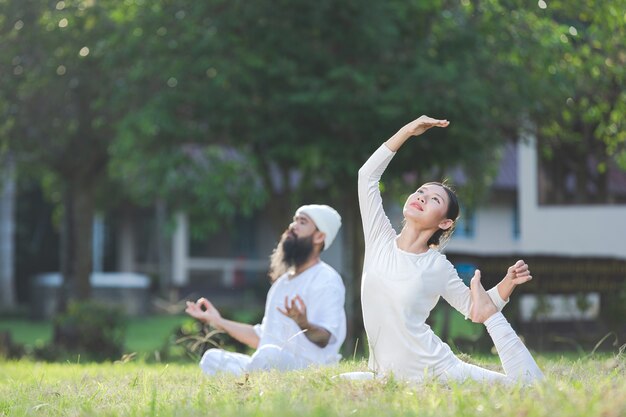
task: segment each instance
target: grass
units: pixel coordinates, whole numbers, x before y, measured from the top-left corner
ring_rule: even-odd
[[[13,341],[17,343],[31,345],[41,343],[46,343],[52,339],[52,324],[48,321],[33,321],[24,319],[12,318],[0,318],[0,332],[5,331],[9,332]]]
[[[157,315],[153,316],[130,318],[127,324],[125,348],[129,352],[136,352],[140,354],[150,354],[155,350],[161,348],[166,339],[172,332],[189,318],[183,315]],[[2,319],[0,321],[0,331],[9,331],[14,342],[26,345],[46,344],[52,339],[52,323],[48,321],[35,321],[24,319]]]
[[[132,352],[149,353],[161,347],[167,337],[178,327],[188,320],[192,320],[186,316],[150,316],[152,317],[138,318],[129,321],[126,338],[126,350]]]
[[[0,416],[238,416],[377,416],[512,416],[535,417],[551,416],[620,417],[626,415],[626,362],[623,356],[597,356],[573,360],[561,358],[546,359],[541,356],[537,360],[547,376],[545,381],[533,388],[508,387],[471,382],[454,386],[447,386],[435,383],[412,385],[392,380],[351,382],[332,378],[337,373],[365,369],[364,362],[347,361],[333,368],[304,370],[281,374],[274,372],[251,374],[247,377],[218,376],[204,378],[196,364],[147,364],[134,362],[106,364],[44,364],[27,361],[0,362]],[[491,358],[480,362],[494,368],[497,359]]]
[[[220,376],[207,378],[202,375],[196,363],[145,363],[146,354],[160,347],[172,330],[186,320],[186,316],[155,316],[128,320],[127,350],[139,352],[138,361],[97,364],[67,363],[40,363],[29,360],[0,361],[0,416],[243,416],[418,416],[478,416],[561,417],[571,416],[600,417],[621,417],[626,415],[626,359],[624,355],[591,355],[579,357],[570,352],[566,355],[541,354],[536,359],[546,375],[546,380],[533,388],[510,387],[472,382],[451,386],[434,383],[412,385],[391,379],[375,381],[350,382],[332,378],[339,373],[366,369],[366,363],[358,360],[348,360],[333,368],[318,368],[281,374],[276,372],[252,374],[246,377]],[[48,341],[51,336],[50,323],[4,318],[0,323],[0,330],[10,330],[15,341],[27,344]],[[473,363],[499,370],[497,356],[472,356]],[[467,324],[462,321],[451,326]],[[464,329],[471,335],[472,328]]]
[[[128,319],[126,333],[125,352],[136,352],[139,357],[148,357],[153,355],[155,351],[161,348],[169,335],[187,320],[192,320],[185,315],[155,315],[143,317],[133,317]],[[5,331],[9,332],[13,341],[26,346],[44,345],[51,341],[52,335],[52,321],[37,321],[20,318],[0,318],[0,332]],[[466,320],[459,314],[454,313],[450,314],[450,335],[468,337],[478,337],[477,331],[483,331],[479,327]],[[434,331],[440,335],[441,322],[443,313],[440,309],[436,309],[433,314],[434,318]]]

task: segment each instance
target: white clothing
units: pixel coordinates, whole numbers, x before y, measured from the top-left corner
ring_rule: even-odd
[[[529,383],[543,378],[543,374],[526,348],[503,315],[499,312],[490,317],[484,323],[493,341],[502,363],[504,374],[485,369],[459,360],[457,364],[445,371],[439,378],[444,381],[455,381],[460,382],[469,379],[485,382],[502,382],[507,384],[524,383]]]
[[[285,351],[278,346],[269,344],[261,346],[252,356],[235,352],[231,352],[220,349],[210,349],[205,352],[200,362],[200,366],[204,373],[210,375],[214,375],[220,373],[226,373],[240,376],[246,372],[263,371],[274,369],[285,371],[304,368],[310,365],[310,362],[294,356],[290,353]]]
[[[359,170],[358,194],[365,238],[365,251],[361,295],[364,323],[370,349],[369,366],[374,372],[384,374],[392,373],[397,377],[415,380],[421,380],[428,377],[440,377],[461,361],[454,356],[448,345],[437,337],[425,321],[441,296],[467,318],[471,301],[470,290],[459,277],[453,266],[444,255],[432,249],[420,254],[409,253],[398,248],[396,241],[397,235],[384,211],[379,188],[379,181],[385,169],[395,154],[384,143]],[[506,305],[495,287],[487,292],[499,311]]]
[[[284,274],[275,281],[269,291],[267,297],[264,316],[261,324],[255,325],[255,330],[260,338],[259,346],[270,344],[282,347],[287,352],[316,364],[334,364],[340,360],[339,349],[346,337],[346,319],[344,307],[345,299],[345,287],[339,274],[332,267],[321,261],[293,278],[289,278],[288,274]],[[292,299],[299,294],[306,306],[308,321],[329,331],[331,335],[329,342],[323,349],[309,340],[295,322],[278,311],[278,307],[284,309],[285,297]]]
[[[331,267],[322,261],[292,278],[285,274],[275,280],[268,293],[262,323],[253,327],[260,339],[257,351],[251,356],[215,349],[207,350],[199,364],[205,373],[212,374],[222,371],[238,375],[245,371],[276,369],[282,370],[301,369],[314,364],[322,365],[337,363],[341,357],[339,350],[346,336],[346,318],[344,309],[345,295],[345,287],[339,274]],[[323,349],[308,339],[295,321],[278,311],[278,307],[284,310],[286,296],[290,301],[299,294],[306,306],[307,318],[309,322],[330,331],[331,336],[329,342]]]
[[[499,311],[484,322],[502,361],[505,374],[485,369],[475,365],[467,363],[457,359],[457,363],[437,377],[443,382],[462,382],[468,379],[483,382],[498,382],[511,385],[521,382],[527,384],[542,379],[543,375],[530,354],[504,317]],[[338,375],[341,379],[356,380],[371,380],[379,376],[372,372],[350,372]]]

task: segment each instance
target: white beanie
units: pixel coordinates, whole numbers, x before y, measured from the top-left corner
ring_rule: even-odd
[[[327,205],[311,204],[313,205],[305,205],[300,207],[296,212],[296,216],[300,214],[304,214],[311,218],[319,230],[325,234],[324,250],[328,249],[334,240],[338,231],[341,226],[341,217],[335,209]]]

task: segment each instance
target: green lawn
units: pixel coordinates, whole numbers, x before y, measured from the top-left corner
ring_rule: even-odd
[[[337,373],[365,369],[364,362],[345,362],[334,368],[306,370],[281,374],[275,372],[252,374],[247,377],[204,377],[196,364],[147,364],[134,362],[109,364],[46,364],[27,361],[0,362],[0,416],[221,416],[225,417],[266,416],[304,417],[313,416],[482,416],[563,417],[567,416],[604,417],[621,417],[626,415],[626,362],[623,356],[603,356],[574,360],[559,358],[549,360],[539,355],[538,362],[546,374],[546,380],[537,386],[529,388],[511,387],[473,382],[451,387],[433,383],[414,386],[392,380],[354,382],[332,379]],[[497,368],[497,361],[493,357],[479,363]]]
[[[179,326],[187,320],[191,320],[188,316],[180,315],[165,315],[161,316],[153,316],[134,318],[128,319],[128,326],[126,332],[126,340],[125,347],[128,352],[136,352],[142,354],[150,354],[155,350],[161,348],[167,337]],[[14,342],[27,345],[42,344],[49,342],[52,336],[52,325],[50,321],[34,321],[23,319],[8,319],[0,318],[0,331],[9,331]]]
[[[168,336],[184,322],[192,319],[185,315],[156,315],[144,317],[128,318],[125,346],[126,352],[135,352],[141,356],[152,355],[154,351],[160,349]],[[0,332],[9,331],[14,342],[26,345],[44,344],[50,342],[52,335],[52,325],[50,321],[34,321],[25,319],[9,318],[0,318]],[[484,331],[482,327],[463,319],[461,315],[453,311],[450,315],[450,335],[454,337],[460,336],[469,337],[477,337],[480,332]],[[435,309],[433,314],[434,320],[433,330],[440,335],[442,315],[442,309]]]

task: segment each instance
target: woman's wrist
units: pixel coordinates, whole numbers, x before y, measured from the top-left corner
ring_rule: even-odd
[[[393,152],[397,152],[402,145],[412,136],[411,134],[406,127],[401,128],[398,132],[385,142],[386,146]]]
[[[501,298],[505,301],[507,301],[515,288],[517,284],[514,283],[511,278],[507,275],[498,285],[498,292]]]
[[[410,131],[408,127],[409,126],[404,126],[397,132],[397,136],[398,135],[406,140],[407,140],[413,135]]]

